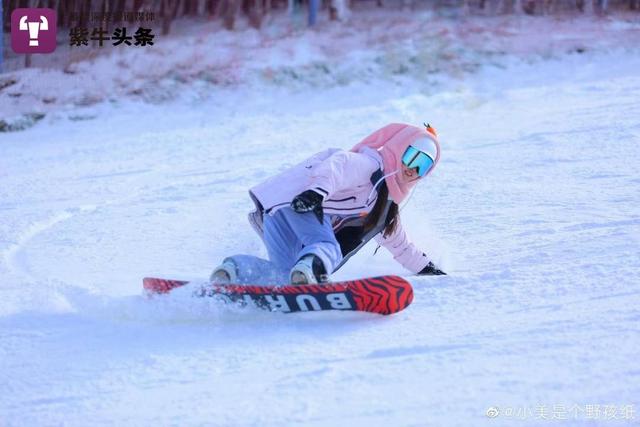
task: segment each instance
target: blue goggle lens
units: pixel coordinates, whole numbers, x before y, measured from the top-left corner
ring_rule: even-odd
[[[423,176],[433,167],[434,163],[433,159],[425,153],[411,146],[409,146],[405,152],[402,159],[402,163],[407,167],[411,169],[417,168],[418,174],[421,178]]]

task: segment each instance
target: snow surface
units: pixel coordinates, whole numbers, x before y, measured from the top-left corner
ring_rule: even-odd
[[[353,80],[347,85],[281,87],[265,83],[218,88],[210,98],[184,96],[175,102],[150,105],[130,99],[73,110],[88,120],[47,119],[26,131],[0,135],[0,426],[98,425],[333,426],[637,425],[640,415],[588,419],[586,405],[640,406],[640,175],[640,56],[635,48],[567,53],[531,62],[507,55],[499,68],[488,58],[482,67],[462,77],[445,76],[435,90],[418,78]],[[415,289],[415,302],[405,311],[390,317],[353,313],[274,314],[238,310],[189,296],[188,289],[148,301],[141,295],[141,277],[204,278],[226,254],[266,252],[245,219],[251,204],[245,191],[252,184],[328,146],[348,148],[376,128],[393,121],[420,123],[430,121],[440,132],[444,155],[438,169],[417,191],[401,214],[411,238],[451,274],[444,277],[409,277]],[[334,277],[340,279],[388,273],[407,274],[383,249],[373,256],[374,246],[369,244]],[[486,418],[490,406],[530,409],[527,419]],[[584,412],[555,420],[536,417],[543,406],[550,417],[576,406]]]

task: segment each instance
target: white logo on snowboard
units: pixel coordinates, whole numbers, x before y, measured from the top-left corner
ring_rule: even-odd
[[[302,294],[296,296],[294,301],[290,302],[297,304],[299,311],[322,311],[322,306],[320,302],[315,296],[311,295]],[[331,293],[325,295],[324,299],[331,309],[342,310],[348,310],[353,308],[345,293]],[[279,295],[277,296],[264,296],[272,311],[278,311],[289,312],[292,310],[284,296]]]

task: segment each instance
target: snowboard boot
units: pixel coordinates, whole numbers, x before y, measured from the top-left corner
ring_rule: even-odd
[[[210,283],[237,283],[237,266],[233,260],[229,259],[225,259],[221,265],[214,269],[210,277]]]
[[[328,282],[328,276],[322,260],[314,254],[308,254],[299,259],[298,261],[292,269],[290,273],[290,283],[294,285],[315,284]]]

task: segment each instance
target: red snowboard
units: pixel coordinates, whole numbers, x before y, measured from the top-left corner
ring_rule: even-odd
[[[407,307],[413,301],[413,289],[409,282],[399,276],[382,276],[349,281],[312,285],[255,286],[251,285],[217,284],[204,285],[193,294],[199,297],[218,297],[226,301],[236,302],[242,305],[253,305],[268,311],[295,312],[307,311],[340,310],[361,311],[387,315],[399,312]],[[184,281],[153,278],[143,278],[143,287],[150,294],[163,294],[188,283]]]

